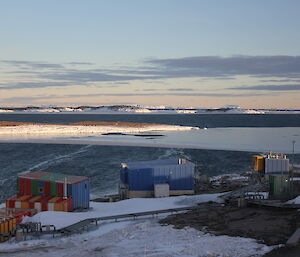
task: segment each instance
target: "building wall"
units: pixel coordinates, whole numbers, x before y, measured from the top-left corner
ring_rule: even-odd
[[[152,168],[144,168],[134,169],[126,168],[121,169],[120,174],[120,179],[122,183],[128,185],[128,189],[132,191],[154,191],[154,184],[164,184],[168,183],[170,186],[170,190],[194,190],[194,165],[190,163],[186,164],[178,165],[172,165],[160,166]]]
[[[288,174],[289,172],[289,159],[282,159],[270,158],[266,158],[265,161],[265,173],[268,174]]]
[[[142,198],[153,197],[154,195],[154,191],[129,191],[128,190],[127,195],[128,193],[127,198]]]
[[[289,176],[287,175],[269,175],[270,191],[270,197],[281,199],[281,198],[283,199],[289,196],[290,190]]]
[[[143,198],[154,197],[154,191],[150,190],[152,191],[128,191],[127,194],[127,198]],[[194,194],[194,190],[171,190],[170,192],[170,196],[188,195],[190,195]]]
[[[171,165],[159,167],[155,167],[153,172],[154,180],[154,184],[161,184],[168,183],[170,186],[170,190],[194,190],[194,165],[190,163],[186,163],[188,164],[178,165]]]
[[[134,191],[152,191],[154,190],[153,175],[153,170],[150,168],[145,168],[143,169],[133,169],[135,170],[128,169],[128,189]]]
[[[194,194],[194,175],[195,165],[192,163],[185,160],[182,163],[180,160],[173,158],[174,159],[152,161],[131,163],[121,165],[120,174],[120,194],[129,197],[127,198],[140,197],[154,197],[154,184],[168,184],[170,189],[170,195]]]
[[[80,208],[89,208],[90,196],[90,182],[91,181],[87,180],[80,183],[68,185],[67,192],[68,196],[71,196],[73,200],[72,203],[73,209]]]
[[[18,178],[18,195],[40,196],[51,197],[49,196],[55,197],[53,196],[64,197],[64,183],[58,183],[33,179]],[[67,196],[73,198],[72,203],[73,209],[80,208],[89,208],[90,194],[90,180],[85,180],[75,184],[67,184]]]
[[[265,168],[265,157],[260,155],[254,155],[253,158],[253,167],[254,171],[257,171],[264,172]]]

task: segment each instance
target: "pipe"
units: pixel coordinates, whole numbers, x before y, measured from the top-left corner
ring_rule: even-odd
[[[67,179],[65,176],[64,181],[64,191],[63,198],[66,199],[67,199]]]

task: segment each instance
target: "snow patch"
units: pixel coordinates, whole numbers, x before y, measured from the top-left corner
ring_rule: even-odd
[[[197,110],[178,110],[175,112],[179,113],[188,114],[192,114],[197,113]]]
[[[70,213],[64,212],[57,212],[51,211],[41,212],[32,217],[26,217],[22,222],[40,222],[44,225],[55,225],[57,230],[59,229],[88,218],[103,217],[108,216],[125,214],[158,210],[182,207],[194,206],[198,203],[212,201],[219,202],[223,201],[217,197],[222,194],[201,194],[203,195],[183,196],[174,197],[158,198],[135,198],[112,203],[103,202],[103,203],[91,202],[91,210],[87,212],[74,212]]]
[[[97,125],[99,126],[61,125],[28,125],[12,126],[8,126],[0,127],[0,135],[83,135],[81,134],[87,135],[107,133],[135,133],[157,131],[184,131],[194,129],[200,129],[196,127],[183,126],[175,125],[162,125],[158,124],[156,125],[142,126],[138,127],[120,126],[105,126]]]
[[[286,202],[288,204],[300,204],[300,196],[297,197]]]
[[[0,244],[0,254],[5,254],[6,257],[26,256],[37,257],[44,256],[42,257],[63,256],[70,256],[74,257],[89,256],[105,256],[109,257],[126,256],[179,257],[210,256],[237,256],[241,257],[260,256],[272,250],[273,248],[259,243],[253,239],[239,237],[217,236],[199,231],[192,228],[174,229],[173,226],[163,226],[159,225],[156,218],[146,219],[142,217],[136,220],[117,222],[103,222],[92,231],[67,237],[55,237],[57,238],[46,237],[40,240],[28,240],[24,242],[12,243],[4,243]],[[42,222],[42,224],[55,224],[58,228],[89,217],[95,217],[162,209],[183,206],[190,206],[198,203],[212,200],[219,201],[218,196],[221,194],[202,194],[204,195],[184,196],[161,198],[153,198],[133,199],[112,203],[92,203],[92,211],[80,213],[46,212],[42,212],[31,218],[26,218],[30,221]]]
[[[160,226],[155,219],[145,221],[137,221],[106,224],[102,225],[96,230],[88,233],[55,239],[27,241],[14,244],[4,243],[0,245],[0,253],[4,253],[6,257],[17,256],[41,256],[41,250],[44,257],[61,256],[70,256],[74,257],[89,256],[101,256],[112,257],[123,256],[174,257],[217,256],[236,256],[241,257],[260,256],[272,250],[274,247],[269,247],[259,243],[252,239],[238,237],[220,236],[216,236],[209,234],[205,234],[192,228],[175,229],[171,226]]]

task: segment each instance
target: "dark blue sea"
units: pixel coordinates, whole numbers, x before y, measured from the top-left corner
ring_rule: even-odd
[[[87,176],[91,178],[92,190],[92,195],[101,196],[117,192],[119,176],[119,166],[121,162],[138,161],[176,157],[185,157],[198,165],[202,173],[210,176],[228,173],[241,173],[251,170],[251,152],[206,150],[196,149],[164,148],[118,146],[83,145],[42,144],[6,143],[0,145],[0,202],[16,192],[16,175],[19,173],[39,170],[70,174]],[[228,114],[170,114],[150,114],[58,114],[0,114],[0,121],[21,121],[63,124],[82,121],[122,121],[156,123],[183,125],[213,128],[220,127],[300,127],[300,115],[291,114],[258,115]],[[300,155],[295,155],[296,161],[300,161]]]

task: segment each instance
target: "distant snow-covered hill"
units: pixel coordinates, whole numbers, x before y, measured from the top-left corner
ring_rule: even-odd
[[[75,107],[71,106],[60,107],[56,106],[42,107],[35,106],[19,107],[0,107],[0,113],[15,113],[13,112],[22,113],[138,113],[153,114],[157,113],[162,114],[168,114],[172,113],[177,114],[212,114],[217,113],[240,114],[256,114],[279,113],[300,113],[300,110],[282,109],[243,109],[236,105],[227,105],[223,107],[219,108],[178,108],[162,106],[150,106],[128,105],[113,105],[109,106],[79,106]]]

